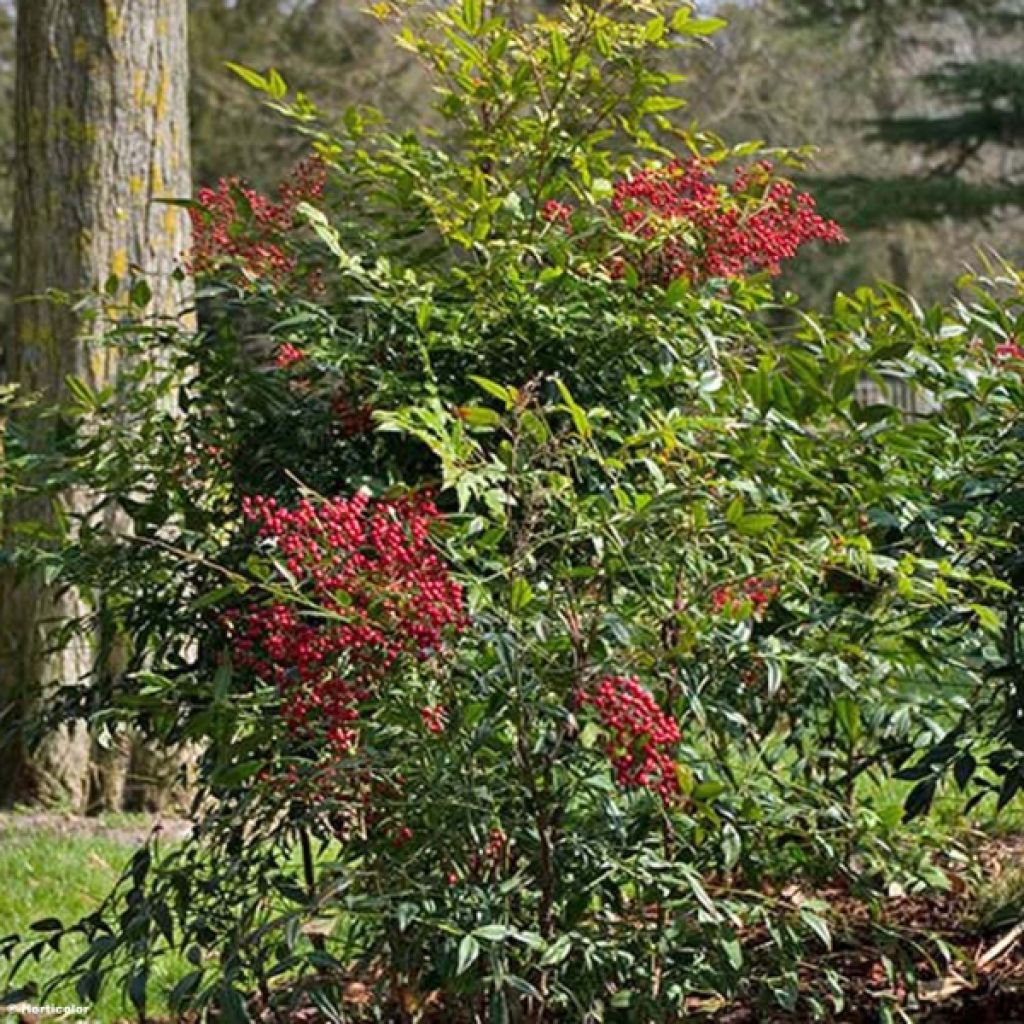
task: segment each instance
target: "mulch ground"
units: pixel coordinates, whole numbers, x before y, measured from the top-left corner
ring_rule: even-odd
[[[900,1010],[911,1021],[930,1024],[1024,1024],[1024,835],[1000,839],[985,839],[977,842],[970,858],[987,886],[998,885],[1001,878],[1011,872],[1019,879],[1013,890],[1022,901],[999,927],[984,927],[969,883],[955,870],[949,870],[950,890],[919,896],[895,895],[883,903],[881,913],[873,919],[867,907],[841,886],[814,892],[815,898],[827,900],[831,907],[830,921],[835,939],[834,949],[809,966],[808,976],[827,964],[844,979],[845,1008],[833,1018],[846,1024],[877,1024],[886,1005],[898,1022]],[[912,957],[917,986],[887,976],[878,942],[879,929],[904,939],[904,948],[917,950]],[[790,1013],[773,1014],[740,1005],[705,1015],[708,1024],[802,1024],[806,1017]],[[943,957],[940,942],[955,955],[951,962]]]

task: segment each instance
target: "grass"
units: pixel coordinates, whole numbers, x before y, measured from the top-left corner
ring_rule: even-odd
[[[53,916],[67,924],[94,910],[112,888],[135,848],[125,837],[113,838],[101,835],[67,834],[55,829],[33,829],[20,832],[13,829],[0,836],[0,934],[25,933],[34,921]],[[62,946],[60,953],[47,953],[38,964],[30,963],[23,968],[15,982],[19,987],[31,980],[41,984],[71,964],[84,948],[82,944]],[[154,964],[151,979],[152,1014],[159,1015],[166,1007],[166,995],[188,967],[183,958],[167,957]],[[120,992],[107,987],[89,1013],[88,1020],[106,1023],[135,1018],[134,1010]],[[45,1000],[52,1005],[74,1005],[82,1002],[70,986]],[[145,828],[145,820],[128,821],[122,816],[104,824]],[[7,988],[5,977],[0,991]]]

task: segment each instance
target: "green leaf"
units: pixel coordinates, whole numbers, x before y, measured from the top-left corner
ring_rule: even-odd
[[[676,11],[672,18],[671,25],[672,30],[678,33],[698,36],[711,34],[725,28],[728,22],[724,19],[714,17],[706,18],[694,18],[692,8],[684,7]]]
[[[684,99],[667,96],[653,96],[645,99],[641,106],[641,113],[648,114],[665,112],[675,110],[685,105]]]
[[[127,994],[132,1004],[140,1014],[144,1012],[146,1005],[146,995],[148,980],[148,972],[143,969],[132,975],[127,984]]]
[[[240,783],[257,775],[265,765],[265,761],[257,760],[253,760],[236,764],[228,765],[218,769],[213,774],[213,784],[228,787],[235,787]]]
[[[521,611],[528,606],[533,599],[533,591],[529,582],[523,578],[517,578],[513,583],[510,596],[510,608],[515,613]]]
[[[43,932],[61,931],[63,927],[61,920],[55,917],[49,917],[33,922],[30,927],[32,931]]]
[[[467,30],[474,34],[479,32],[483,24],[484,13],[483,0],[462,0],[461,9],[463,22]]]
[[[508,409],[512,408],[515,402],[517,395],[515,388],[507,388],[493,381],[483,377],[475,375],[469,375],[469,379],[484,391],[503,402]]]
[[[501,415],[493,409],[479,406],[461,406],[458,411],[459,418],[471,426],[492,428],[501,425]]]
[[[1003,628],[1002,620],[997,612],[990,607],[983,605],[973,603],[969,605],[970,610],[976,615],[980,626],[987,632],[998,637],[1002,634]]]
[[[251,1018],[242,994],[230,984],[225,983],[221,986],[218,1001],[223,1020],[228,1024],[249,1024]]]
[[[568,64],[570,57],[570,51],[567,43],[563,35],[560,27],[556,27],[550,32],[549,41],[551,53],[554,63],[557,68],[561,68]]]
[[[579,741],[582,748],[587,750],[595,748],[602,733],[601,727],[596,722],[587,722],[584,726],[580,734]]]
[[[550,967],[562,963],[568,956],[571,951],[572,945],[571,937],[568,935],[561,935],[544,953],[540,962],[540,967]]]
[[[968,752],[964,752],[955,760],[953,770],[954,778],[958,787],[961,791],[965,791],[977,768],[977,760]]]
[[[937,788],[938,780],[933,777],[924,779],[915,785],[905,800],[903,820],[907,823],[925,813],[931,807]]]
[[[287,95],[288,89],[286,82],[278,71],[274,68],[270,68],[267,75],[267,90],[270,96],[276,100],[281,100]]]
[[[143,279],[138,279],[133,284],[130,291],[130,302],[137,308],[143,308],[147,306],[152,299],[153,293],[151,288],[147,281]]]
[[[543,444],[550,440],[550,433],[544,421],[534,413],[528,410],[522,414],[520,422],[523,429],[538,445]]]
[[[196,993],[203,979],[203,971],[190,971],[180,979],[171,990],[167,997],[172,1010],[183,1010],[188,1006],[188,1002]]]
[[[89,970],[78,979],[75,986],[76,993],[83,1003],[92,1004],[96,1002],[98,998],[101,984],[101,978],[99,974],[96,970]]]
[[[250,86],[255,89],[262,92],[269,92],[270,88],[269,83],[265,77],[254,70],[242,65],[231,62],[226,62],[225,67],[243,80]]]
[[[98,395],[94,392],[86,381],[79,377],[70,374],[65,377],[65,383],[68,389],[82,411],[96,411],[100,405]]]
[[[778,516],[768,513],[752,513],[740,516],[734,525],[739,533],[749,536],[756,536],[770,531],[778,522]]]
[[[685,869],[683,873],[690,888],[699,904],[714,921],[722,921],[722,915],[705,889],[699,876],[693,870]]]
[[[812,910],[802,906],[799,913],[802,920],[815,934],[821,941],[828,951],[832,949],[832,937],[826,921]]]
[[[505,979],[507,985],[512,989],[534,1000],[540,1001],[544,998],[537,988],[527,980],[515,975],[508,975]]]
[[[592,429],[586,414],[582,407],[578,405],[572,397],[566,386],[560,378],[556,378],[555,383],[565,403],[564,408],[569,412],[578,433],[582,438],[589,439],[592,435]]]
[[[664,18],[659,15],[649,20],[644,26],[644,41],[652,43],[658,42],[665,36],[666,26]]]
[[[227,598],[238,593],[242,588],[236,584],[226,584],[200,596],[188,606],[190,610],[195,611],[203,609],[221,603]]]
[[[467,934],[461,941],[459,946],[458,953],[457,975],[463,974],[475,961],[479,955],[480,951],[480,946],[478,940],[471,934]]]
[[[692,796],[694,800],[705,803],[712,801],[725,792],[726,787],[721,781],[710,780],[697,784],[692,791]]]
[[[693,291],[693,287],[687,278],[681,276],[672,280],[665,291],[665,300],[668,305],[677,305],[685,296]]]
[[[297,204],[296,211],[300,216],[304,217],[318,237],[324,242],[343,268],[351,268],[353,262],[351,256],[341,245],[339,233],[330,223],[324,213],[307,202]]]
[[[174,938],[173,924],[170,912],[166,903],[160,902],[155,902],[152,908],[152,917],[159,930],[169,944],[173,944]]]
[[[845,736],[850,744],[855,744],[861,736],[861,715],[859,706],[855,699],[849,696],[840,696],[835,700],[834,705],[837,720]]]

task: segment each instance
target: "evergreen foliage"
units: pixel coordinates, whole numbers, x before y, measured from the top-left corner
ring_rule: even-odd
[[[1024,64],[1014,59],[981,55],[977,60],[948,60],[917,77],[925,92],[922,101],[871,120],[865,127],[865,140],[919,151],[922,169],[914,175],[889,175],[824,177],[816,183],[831,214],[841,216],[850,227],[874,228],[897,221],[933,222],[944,218],[984,219],[1007,207],[1022,207],[1024,175],[1012,153],[1024,143]],[[1014,0],[1007,3],[954,0],[923,0],[896,3],[891,0],[786,0],[784,6],[795,24],[826,23],[847,31],[858,29],[867,59],[880,60],[908,41],[908,35],[937,20],[953,26],[958,18],[987,41],[1019,34],[1024,23],[1024,8]]]

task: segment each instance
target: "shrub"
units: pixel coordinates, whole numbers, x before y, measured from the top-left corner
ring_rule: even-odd
[[[51,573],[104,591],[96,615],[131,642],[127,668],[63,710],[203,745],[194,836],[179,849],[141,854],[98,912],[27,947],[84,935],[88,948],[73,970],[83,1000],[113,976],[144,1014],[150,963],[165,948],[183,949],[193,965],[173,1001],[239,1019],[310,1003],[331,1019],[676,1020],[726,998],[762,1001],[825,1018],[842,1007],[842,978],[805,963],[843,925],[807,893],[833,879],[869,901],[894,877],[942,880],[920,850],[858,794],[858,779],[900,767],[917,779],[907,810],[923,810],[949,763],[957,781],[1015,787],[1016,699],[990,682],[1016,665],[1015,548],[1020,460],[1019,277],[941,310],[924,311],[890,291],[859,291],[819,318],[772,294],[771,271],[807,241],[839,241],[839,231],[750,150],[675,129],[666,50],[716,25],[653,0],[566,4],[564,16],[519,23],[477,0],[440,9],[409,4],[400,40],[435,72],[447,134],[393,137],[366,111],[348,111],[339,136],[325,130],[307,97],[289,98],[278,74],[243,73],[312,138],[318,172],[270,201],[229,182],[199,196],[200,329],[192,334],[145,321],[145,298],[109,339],[134,353],[133,372],[107,395],[81,387],[60,480],[81,476],[133,519],[131,539],[92,526],[67,539]],[[863,377],[899,378],[928,394],[936,411],[919,419],[857,397]],[[718,168],[737,165],[732,186],[712,183]],[[910,971],[915,959],[890,938],[891,954]]]

